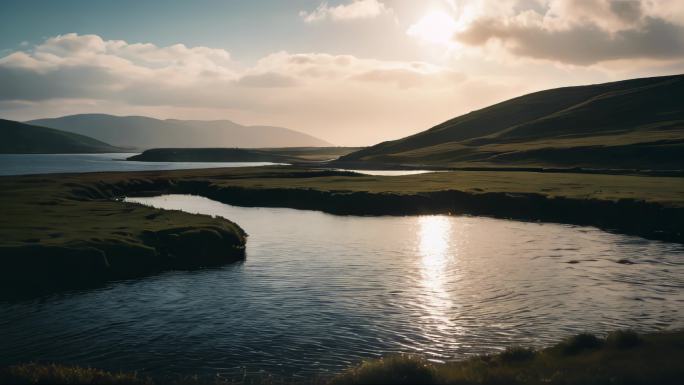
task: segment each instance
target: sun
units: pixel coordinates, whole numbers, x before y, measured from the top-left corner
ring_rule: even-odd
[[[427,42],[437,44],[443,44],[447,45],[452,43],[454,34],[457,30],[458,26],[457,22],[449,15],[441,10],[427,12],[418,22],[414,24],[407,30],[407,34]]]

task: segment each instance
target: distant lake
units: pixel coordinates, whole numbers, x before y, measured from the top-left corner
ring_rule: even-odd
[[[125,159],[139,153],[111,153],[109,154],[0,154],[0,175],[20,175],[54,173],[73,173],[115,171],[141,171],[164,170],[233,167],[242,167],[272,165],[276,163],[262,162],[217,162],[213,163],[199,162],[149,162],[125,161]]]
[[[167,273],[142,279],[111,283],[99,289],[57,294],[34,300],[0,304],[0,365],[26,361],[62,362],[118,370],[141,370],[149,374],[171,373],[233,376],[263,370],[281,376],[336,372],[362,359],[398,352],[422,354],[434,361],[456,360],[472,354],[494,352],[513,345],[544,345],[585,330],[599,334],[621,328],[649,331],[684,327],[684,246],[605,232],[594,228],[459,216],[354,217],[290,209],[237,207],[194,196],[174,195],[127,200],[164,208],[222,216],[235,221],[249,233],[246,261],[214,269]]]
[[[346,171],[359,173],[367,175],[388,176],[393,176],[414,175],[435,172],[441,172],[443,171],[423,170],[365,170],[343,169],[334,169],[340,171]]]
[[[58,173],[75,173],[117,171],[144,171],[236,167],[247,167],[276,165],[280,163],[260,162],[152,162],[126,161],[125,159],[139,153],[110,153],[108,154],[0,154],[0,175],[20,175]],[[349,171],[370,175],[380,175],[393,176],[419,174],[433,171],[426,170],[340,170]]]

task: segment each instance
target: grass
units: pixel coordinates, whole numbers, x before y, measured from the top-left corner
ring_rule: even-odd
[[[265,374],[261,376],[242,380],[195,376],[159,379],[141,376],[135,373],[118,373],[89,368],[51,364],[27,364],[11,366],[0,370],[0,384],[159,384],[163,383],[192,385],[211,384],[313,384],[341,385],[390,384],[497,385],[501,384],[538,385],[571,385],[612,384],[616,385],[661,384],[679,384],[684,373],[684,331],[673,331],[639,335],[632,331],[617,331],[610,334],[604,339],[586,333],[568,338],[553,346],[541,349],[511,347],[498,354],[482,355],[443,364],[432,363],[419,356],[395,355],[363,362],[331,378],[316,377],[295,379],[278,378]]]
[[[517,384],[523,385],[554,384],[572,385],[605,384],[679,384],[684,374],[684,366],[680,365],[684,358],[684,332],[665,332],[640,336],[631,331],[619,331],[610,334],[605,340],[589,334],[581,334],[567,339],[554,346],[538,350],[523,348],[512,348],[498,354],[479,356],[460,361],[443,364],[432,364],[418,357],[402,356],[365,362],[333,379],[332,384],[458,384],[462,385]]]
[[[432,384],[437,382],[437,373],[434,367],[422,358],[417,356],[403,355],[395,355],[375,360],[365,361],[358,366],[347,370],[346,372],[333,378],[329,384],[334,385],[371,384],[395,384],[399,385],[424,384]]]
[[[286,168],[272,169],[261,168],[255,169],[208,171],[203,173],[218,186],[224,187],[233,186],[248,188],[275,188],[308,189],[325,191],[388,193],[410,195],[437,191],[454,190],[475,193],[503,192],[508,193],[526,193],[539,194],[550,198],[559,197],[578,199],[594,199],[614,201],[622,199],[633,199],[663,204],[669,206],[684,207],[684,178],[670,177],[649,177],[618,175],[489,171],[464,171],[442,172],[394,177],[340,174],[309,177],[300,170],[292,169],[301,175],[288,173]],[[184,171],[174,175],[188,175]]]
[[[77,287],[88,286],[112,279],[132,278],[168,269],[182,269],[212,266],[244,258],[245,233],[239,226],[225,219],[174,211],[164,211],[138,205],[115,201],[113,195],[87,196],[98,191],[98,183],[107,178],[103,174],[88,177],[68,176],[8,177],[0,179],[0,292],[0,296],[12,296],[52,290],[56,287]]]
[[[151,379],[140,377],[134,373],[128,373],[122,372],[116,373],[90,368],[85,368],[74,366],[67,366],[52,364],[40,364],[33,363],[13,366],[0,370],[0,382],[7,384],[54,384],[103,385],[153,385],[154,383]]]

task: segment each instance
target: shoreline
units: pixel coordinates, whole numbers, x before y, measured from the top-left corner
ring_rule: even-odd
[[[257,188],[241,186],[222,186],[210,181],[161,177],[154,180],[138,181],[134,179],[102,186],[109,191],[100,195],[84,190],[80,192],[89,198],[107,199],[113,197],[136,196],[149,196],[169,194],[188,194],[202,196],[223,203],[246,207],[279,207],[319,211],[335,215],[377,216],[386,215],[394,216],[439,214],[479,216],[533,222],[544,222],[596,227],[606,231],[639,236],[650,239],[684,243],[684,207],[668,207],[661,204],[634,199],[607,200],[597,199],[579,199],[555,196],[551,197],[536,193],[504,192],[469,192],[452,189],[439,190],[409,194],[396,192],[340,191],[310,188],[261,186]],[[349,172],[319,171],[304,170],[300,178],[311,178],[340,175],[348,177]]]
[[[443,171],[502,172],[520,172],[553,173],[589,174],[604,175],[622,175],[655,176],[684,177],[684,170],[652,170],[630,169],[610,169],[575,167],[568,167],[564,168],[560,167],[540,166],[490,166],[486,165],[480,166],[443,166],[412,164],[391,164],[371,162],[344,162],[332,161],[324,165],[328,167],[361,171],[366,170],[421,170],[438,172]],[[316,167],[315,163],[295,163],[293,165],[308,167]]]
[[[215,266],[245,259],[246,234],[239,226],[226,219],[173,211],[166,211],[120,201],[122,197],[186,194],[198,195],[227,204],[250,207],[281,207],[321,211],[332,215],[391,216],[436,214],[481,216],[514,220],[548,222],[597,227],[603,230],[684,244],[684,202],[665,203],[680,196],[677,186],[670,195],[648,196],[647,192],[638,192],[642,199],[586,197],[566,187],[568,175],[543,174],[550,179],[534,189],[528,184],[527,173],[464,173],[445,176],[439,173],[395,177],[369,176],[348,172],[290,167],[254,167],[227,169],[206,169],[148,172],[110,172],[75,174],[54,174],[0,177],[0,197],[5,215],[0,220],[0,250],[3,255],[0,292],[20,294],[86,287],[112,280],[140,277],[167,270]],[[626,182],[640,187],[644,181],[668,184],[672,178],[606,176],[587,182],[587,176],[575,176],[577,183],[589,183],[583,187],[588,191],[613,184],[620,192]],[[568,195],[546,191],[548,186],[555,186]],[[538,173],[529,177],[538,180]],[[491,184],[505,182],[500,186]]]
[[[668,210],[659,205],[627,200],[612,202],[597,200],[581,200],[562,198],[548,198],[535,194],[490,193],[471,194],[456,190],[449,190],[413,195],[362,193],[358,192],[347,194],[296,189],[247,189],[239,187],[217,187],[195,183],[186,185],[181,183],[166,190],[159,191],[151,190],[141,192],[146,196],[173,194],[186,194],[202,196],[222,203],[245,207],[278,207],[318,211],[334,215],[379,216],[434,215],[438,214],[479,216],[520,221],[554,223],[583,226],[593,226],[605,231],[637,236],[657,240],[684,243],[684,235],[680,232],[681,217],[684,213],[684,209]],[[637,217],[639,222],[633,222]]]
[[[331,147],[320,148],[285,148],[277,149],[269,148],[156,148],[146,150],[139,154],[126,158],[125,161],[168,162],[196,162],[200,163],[241,162],[249,161],[254,162],[261,162],[284,163],[302,168],[345,169],[362,171],[367,170],[399,171],[403,170],[442,171],[490,171],[515,172],[560,173],[618,175],[667,176],[680,177],[684,176],[684,169],[648,169],[626,168],[606,168],[586,166],[561,166],[550,163],[542,165],[531,163],[513,163],[509,165],[505,165],[482,162],[461,163],[442,165],[431,163],[390,163],[378,161],[350,160],[343,160],[352,150],[357,150],[361,148]]]

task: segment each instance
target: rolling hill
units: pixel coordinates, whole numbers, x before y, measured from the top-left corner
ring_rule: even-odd
[[[27,123],[85,135],[119,146],[143,149],[165,147],[199,148],[204,147],[234,147],[248,148],[271,147],[304,147],[331,146],[327,142],[309,135],[286,128],[266,126],[243,126],[228,120],[205,121],[193,120],[176,120],[172,119],[162,120],[139,116],[115,116],[103,114],[80,114],[56,118],[32,120]]]
[[[608,169],[684,170],[684,75],[635,79],[602,84],[561,88],[532,93],[506,101],[451,119],[428,130],[399,140],[384,142],[340,158],[340,163],[373,165],[386,164],[401,164],[419,166],[446,166],[450,167],[477,166],[515,167],[520,166],[547,167],[574,167]]]
[[[92,138],[86,136],[44,127],[40,127],[9,120],[0,119],[0,134],[3,138],[0,142],[0,153],[7,154],[11,154],[30,153],[34,154],[41,153],[95,153],[122,152],[123,150]]]

